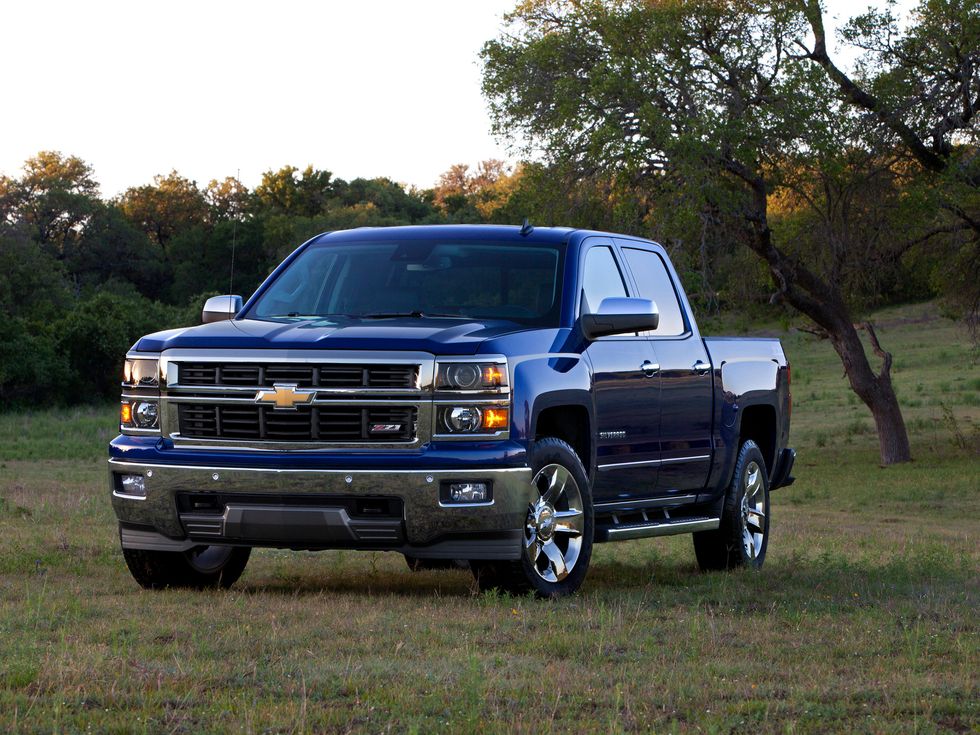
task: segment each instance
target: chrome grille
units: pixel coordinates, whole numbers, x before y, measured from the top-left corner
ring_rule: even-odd
[[[419,366],[408,364],[312,364],[302,363],[268,364],[189,362],[179,362],[178,367],[178,379],[181,386],[271,387],[276,383],[288,383],[307,388],[340,388],[413,389],[417,387]]]
[[[405,442],[413,440],[416,434],[417,408],[413,406],[379,406],[321,405],[302,407],[292,410],[278,410],[273,407],[247,404],[219,404],[203,403],[178,403],[178,422],[180,435],[185,438],[296,442]]]

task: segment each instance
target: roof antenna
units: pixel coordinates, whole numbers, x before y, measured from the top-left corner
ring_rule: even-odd
[[[231,254],[230,272],[229,295],[234,294],[234,286],[233,288],[234,278],[235,254],[237,242],[237,225],[238,219],[237,214],[232,209],[233,219],[233,240]],[[240,168],[236,170],[236,184],[240,182]]]
[[[534,228],[530,223],[528,218],[526,216],[523,220],[523,223],[520,230],[520,235],[525,237],[529,235],[533,232]]]

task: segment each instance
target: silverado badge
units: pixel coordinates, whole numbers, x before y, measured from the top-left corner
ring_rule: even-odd
[[[260,390],[255,397],[256,402],[262,404],[274,404],[275,409],[295,409],[297,405],[310,403],[316,395],[316,390],[298,390],[296,384],[285,384],[275,383],[272,390]]]

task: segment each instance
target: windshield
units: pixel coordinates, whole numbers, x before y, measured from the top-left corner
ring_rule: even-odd
[[[503,319],[531,325],[558,326],[560,308],[560,265],[562,253],[555,244],[502,244],[483,242],[412,242],[318,243],[305,249],[258,299],[247,316],[260,319],[344,316],[360,318],[417,317]]]

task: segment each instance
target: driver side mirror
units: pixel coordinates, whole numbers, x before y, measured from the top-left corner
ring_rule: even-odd
[[[209,298],[205,303],[202,312],[202,323],[205,324],[232,319],[241,309],[243,305],[243,298],[239,295],[222,295]]]
[[[655,302],[650,299],[615,297],[603,299],[597,312],[593,314],[584,314],[579,318],[584,336],[590,340],[603,336],[632,333],[656,329],[659,323],[659,313]]]

